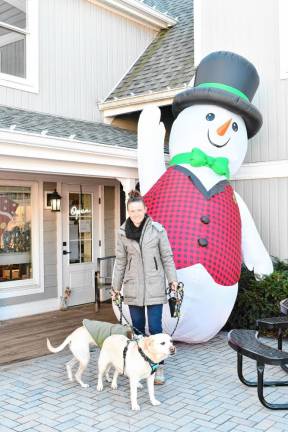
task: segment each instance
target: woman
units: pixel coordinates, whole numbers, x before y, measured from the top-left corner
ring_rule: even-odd
[[[162,225],[152,220],[146,213],[146,208],[143,198],[138,191],[130,191],[127,206],[128,218],[120,228],[117,241],[116,257],[112,280],[112,285],[115,292],[120,291],[123,286],[124,303],[128,305],[133,326],[139,334],[145,334],[145,306],[147,310],[148,324],[150,334],[162,333],[162,314],[163,304],[167,302],[165,274],[173,290],[177,289],[177,279],[172,250],[165,230]],[[164,375],[164,368],[163,364],[156,369],[155,384],[163,384],[165,380]]]

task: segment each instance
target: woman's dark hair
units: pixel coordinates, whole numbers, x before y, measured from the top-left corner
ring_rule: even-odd
[[[129,204],[133,202],[142,202],[145,208],[145,205],[144,200],[142,196],[138,190],[131,190],[128,194],[129,197],[127,201],[127,210],[129,205]]]

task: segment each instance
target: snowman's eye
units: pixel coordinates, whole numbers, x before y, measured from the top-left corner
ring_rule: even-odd
[[[234,132],[237,132],[238,130],[238,124],[235,122],[232,123],[232,128]]]
[[[215,117],[215,114],[213,113],[208,113],[206,116],[207,121],[213,121]]]

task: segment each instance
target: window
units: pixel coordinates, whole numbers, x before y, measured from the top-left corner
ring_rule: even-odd
[[[20,187],[0,186],[0,265],[0,285],[4,282],[15,280],[32,279],[31,241],[31,188],[27,187]]]
[[[288,4],[287,0],[279,0],[279,28],[280,48],[279,52],[280,58],[280,79],[288,79],[288,51],[287,47],[288,35],[288,28],[287,24],[288,10]]]
[[[69,260],[70,264],[92,262],[92,194],[88,193],[81,194],[77,193],[69,193],[69,246],[70,256]]]
[[[38,65],[37,26],[38,0],[0,0],[0,84],[28,91],[38,92]]]
[[[34,182],[0,180],[0,298],[10,297],[40,292],[44,289],[43,281],[40,282],[40,267],[43,268],[43,251],[42,244],[43,238],[40,239],[40,226],[39,199],[38,184]]]

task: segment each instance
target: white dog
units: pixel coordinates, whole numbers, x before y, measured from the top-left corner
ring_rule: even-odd
[[[117,379],[119,374],[125,373],[130,379],[130,394],[132,410],[140,410],[137,400],[137,388],[141,379],[146,378],[150,400],[153,406],[160,405],[159,401],[155,399],[154,392],[154,379],[155,373],[154,366],[157,367],[158,363],[165,359],[171,354],[175,354],[176,350],[169,335],[161,333],[151,336],[142,338],[137,341],[130,341],[127,337],[120,335],[113,335],[109,337],[104,341],[100,354],[98,362],[98,380],[97,391],[103,391],[103,376],[112,365],[115,369],[111,387],[113,389],[117,389]]]
[[[73,355],[73,357],[66,365],[67,374],[70,381],[73,381],[73,373],[72,369],[77,362],[79,362],[79,366],[75,376],[76,381],[83,387],[86,388],[90,386],[82,381],[82,375],[88,365],[90,358],[90,345],[101,347],[105,339],[112,334],[118,334],[130,337],[131,335],[131,331],[129,327],[118,324],[110,324],[112,323],[83,319],[83,326],[78,328],[69,335],[59,347],[53,347],[47,338],[47,346],[49,350],[54,353],[60,352],[62,350],[69,344],[69,348]],[[109,370],[107,370],[106,377],[107,381],[111,382],[109,375]]]

